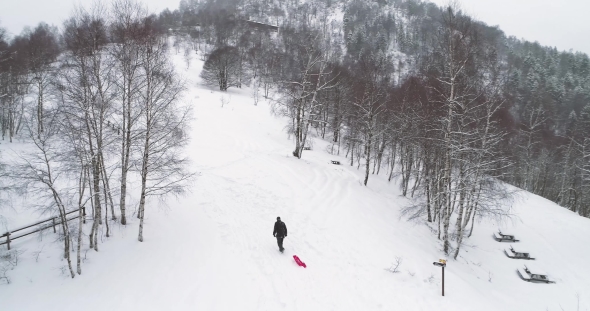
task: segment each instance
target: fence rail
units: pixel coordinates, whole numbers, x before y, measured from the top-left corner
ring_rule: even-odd
[[[27,236],[31,234],[45,230],[53,226],[53,232],[56,233],[56,226],[62,224],[61,216],[56,216],[51,218],[41,221],[13,230],[7,232],[1,235],[0,234],[0,239],[5,237],[5,241],[1,242],[0,241],[0,245],[7,245],[8,250],[10,250],[10,243],[14,240]],[[36,229],[32,231],[28,232],[12,237],[14,233],[42,224],[49,222],[51,223],[41,226]],[[81,211],[78,209],[70,211],[63,216],[66,216],[66,221],[68,221],[79,218],[81,215],[79,215],[67,218],[67,215]],[[85,211],[86,210],[82,209],[82,215],[85,215]]]

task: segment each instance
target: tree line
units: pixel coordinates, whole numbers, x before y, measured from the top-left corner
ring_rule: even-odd
[[[183,1],[168,23],[188,40],[192,40],[205,57],[202,79],[223,91],[247,82],[256,90],[262,89],[266,98],[272,95],[274,112],[291,118],[287,129],[294,142],[293,156],[301,158],[313,135],[331,140],[329,152],[346,155],[350,164],[365,172],[363,183],[367,185],[371,175],[383,173],[391,180],[398,179],[403,195],[412,198],[414,203],[403,211],[409,218],[424,219],[442,241],[444,251],[458,257],[464,237],[471,236],[478,218],[510,216],[506,207],[515,193],[502,181],[543,196],[586,217],[590,216],[588,193],[588,155],[587,126],[590,110],[590,62],[586,54],[565,52],[509,37],[496,27],[490,27],[464,14],[456,3],[442,8],[427,2],[408,0],[374,1],[324,1],[307,2],[221,1]],[[253,19],[280,28],[279,33],[248,27],[244,21]]]
[[[191,115],[190,107],[180,101],[185,85],[171,63],[168,39],[157,15],[150,15],[141,3],[130,0],[116,0],[108,5],[98,3],[88,8],[78,7],[59,29],[43,23],[9,40],[4,34],[0,41],[0,100],[2,104],[2,134],[12,142],[14,137],[22,137],[33,144],[33,150],[19,155],[19,159],[4,169],[13,190],[27,192],[43,211],[60,217],[61,237],[70,275],[81,274],[81,248],[87,236],[89,248],[98,251],[99,236],[110,236],[110,225],[117,223],[126,225],[131,214],[139,220],[138,240],[143,241],[143,226],[149,198],[183,193],[194,174],[188,168],[188,161],[183,150],[189,139],[187,131]],[[66,212],[78,209],[81,216],[77,224],[66,221]],[[83,232],[87,218],[92,222],[89,232]],[[77,267],[75,273],[71,258],[75,250]],[[137,198],[138,204],[128,201],[130,194]]]

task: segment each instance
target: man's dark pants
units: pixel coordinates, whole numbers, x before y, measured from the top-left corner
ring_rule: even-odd
[[[277,237],[277,242],[279,247],[279,251],[280,249],[281,251],[285,248],[283,248],[283,243],[284,237],[281,237],[277,236],[276,239]]]

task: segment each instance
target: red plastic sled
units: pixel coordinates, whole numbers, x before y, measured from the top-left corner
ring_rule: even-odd
[[[300,260],[300,258],[296,255],[293,256],[293,257],[295,261],[298,265],[303,267],[306,268],[306,264]]]

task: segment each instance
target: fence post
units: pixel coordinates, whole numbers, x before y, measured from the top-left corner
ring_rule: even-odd
[[[7,232],[6,235],[7,243],[7,247],[9,251],[10,249],[10,232]]]
[[[56,217],[52,218],[53,228],[54,233],[56,233],[55,222],[55,218]]]

